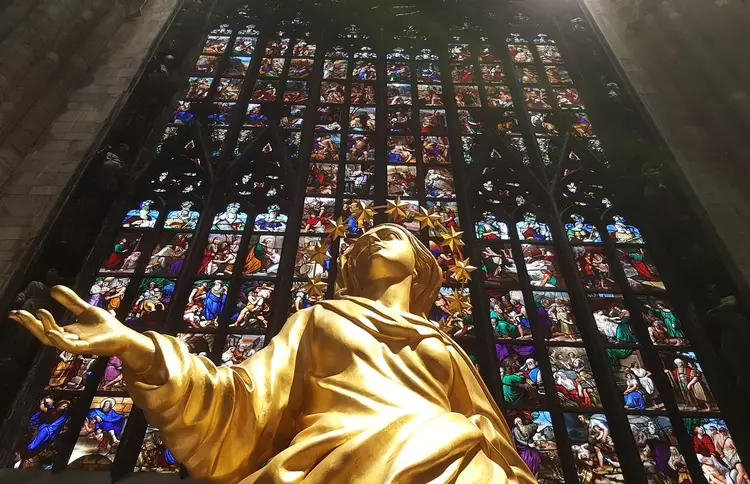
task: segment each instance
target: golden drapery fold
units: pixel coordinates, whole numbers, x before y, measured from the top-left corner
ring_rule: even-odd
[[[348,296],[341,300],[324,302],[294,315],[269,345],[239,366],[218,368],[206,358],[190,355],[186,346],[175,338],[147,332],[157,347],[158,363],[144,373],[123,372],[134,401],[144,409],[150,423],[159,428],[169,450],[198,478],[206,478],[218,483],[446,483],[531,483],[536,481],[515,450],[510,432],[498,409],[465,352],[430,321],[407,313],[398,313],[372,300]]]

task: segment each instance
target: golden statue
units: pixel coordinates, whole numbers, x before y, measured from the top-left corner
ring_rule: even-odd
[[[52,288],[52,297],[78,316],[74,324],[60,328],[49,311],[39,310],[36,317],[25,311],[13,311],[10,316],[30,330],[42,343],[78,354],[117,355],[124,363],[123,373],[134,402],[144,409],[150,423],[159,429],[168,448],[193,476],[219,483],[530,483],[537,482],[517,453],[505,421],[466,353],[433,323],[425,318],[438,294],[443,274],[432,254],[410,233],[399,225],[385,224],[368,231],[339,258],[339,300],[323,302],[295,314],[267,347],[238,366],[217,367],[208,359],[190,354],[186,345],[175,338],[151,332],[141,334],[128,328],[103,309],[92,307],[63,285]]]

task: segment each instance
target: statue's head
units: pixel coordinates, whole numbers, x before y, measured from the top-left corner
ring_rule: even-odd
[[[338,264],[339,268],[337,281],[340,295],[368,297],[368,285],[375,282],[388,281],[396,284],[411,276],[412,280],[410,298],[410,312],[420,316],[426,316],[438,295],[442,280],[442,271],[431,252],[413,235],[399,224],[382,224],[368,231],[346,250],[339,258]]]

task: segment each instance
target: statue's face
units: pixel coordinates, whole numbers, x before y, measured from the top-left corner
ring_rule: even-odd
[[[365,251],[369,256],[368,273],[368,279],[372,281],[383,279],[403,279],[413,274],[415,267],[415,256],[410,243],[404,236],[395,230],[385,229],[369,233],[363,237],[368,245]]]

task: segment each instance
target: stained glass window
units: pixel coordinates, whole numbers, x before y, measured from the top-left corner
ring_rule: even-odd
[[[240,365],[270,341],[290,315],[336,296],[337,258],[368,229],[385,221],[403,225],[422,240],[444,270],[443,286],[428,317],[461,345],[478,368],[505,415],[518,452],[541,483],[584,482],[686,482],[703,477],[710,482],[737,482],[744,469],[695,347],[690,322],[665,281],[635,218],[619,205],[617,188],[607,181],[608,159],[591,121],[586,90],[555,30],[543,31],[525,15],[492,16],[493,29],[465,23],[422,32],[419,25],[404,27],[395,35],[370,27],[317,25],[295,16],[259,29],[244,8],[201,38],[202,45],[147,170],[133,192],[124,196],[125,209],[113,215],[117,226],[93,253],[95,267],[81,292],[91,304],[110,312],[138,331],[154,330],[176,336],[194,353],[223,366]],[[109,469],[118,458],[134,471],[175,472],[180,466],[163,442],[158,428],[149,425],[128,396],[119,359],[59,353],[18,440],[14,467]],[[62,438],[80,428],[77,438]]]

